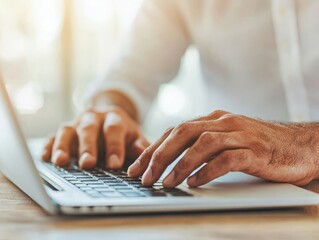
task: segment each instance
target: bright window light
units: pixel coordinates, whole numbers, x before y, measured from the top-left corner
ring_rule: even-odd
[[[179,87],[172,84],[165,84],[161,87],[159,95],[159,107],[161,111],[162,112],[167,115],[172,116],[177,115],[183,111],[183,110],[186,106],[186,98],[185,94]]]
[[[17,31],[11,31],[7,33],[0,39],[0,57],[2,61],[12,62],[25,56],[26,52],[26,38],[21,32]]]
[[[33,114],[40,110],[43,107],[44,103],[44,99],[43,94],[38,84],[34,82],[29,82],[24,85],[15,91],[14,96],[14,100],[15,106],[20,114]]]

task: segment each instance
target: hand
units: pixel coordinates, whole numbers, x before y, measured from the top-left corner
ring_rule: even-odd
[[[204,184],[229,172],[239,171],[269,180],[279,182],[286,182],[298,185],[303,185],[308,183],[319,176],[318,169],[319,152],[317,134],[303,124],[286,124],[266,122],[240,115],[236,115],[221,111],[216,111],[208,116],[184,123],[167,131],[159,140],[147,148],[128,170],[130,177],[137,177],[143,175],[142,180],[144,185],[151,185],[157,181],[167,167],[171,163],[186,150],[185,154],[170,173],[163,181],[164,187],[175,187],[186,179],[189,186],[196,187]],[[193,171],[201,166],[199,171],[190,176]]]
[[[150,145],[142,134],[137,123],[132,119],[121,108],[115,107],[111,107],[105,111],[100,111],[88,110],[75,119],[71,124],[63,124],[54,137],[50,138],[45,147],[42,157],[43,160],[50,160],[54,163],[60,166],[68,165],[71,157],[75,157],[79,158],[79,166],[84,169],[89,169],[94,167],[97,163],[99,158],[103,158],[106,167],[114,169],[122,167],[126,158],[134,160]]]

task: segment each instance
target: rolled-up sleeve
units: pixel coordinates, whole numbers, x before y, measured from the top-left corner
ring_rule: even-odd
[[[172,0],[145,0],[134,22],[131,30],[120,51],[116,56],[103,78],[92,83],[87,93],[86,99],[89,106],[93,98],[106,91],[113,90],[119,91],[127,96],[135,105],[138,111],[138,117],[142,121],[157,93],[159,85],[170,80],[177,74],[180,64],[181,58],[189,44],[189,37],[178,7]]]

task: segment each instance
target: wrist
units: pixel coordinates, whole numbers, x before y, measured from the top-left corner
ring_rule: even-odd
[[[302,124],[304,138],[305,140],[303,143],[305,147],[309,153],[309,156],[308,154],[304,155],[307,157],[308,155],[309,159],[305,161],[311,161],[313,165],[311,166],[315,169],[313,169],[313,179],[319,179],[319,124],[308,123],[310,124]]]
[[[118,91],[116,91],[110,90],[99,94],[94,97],[92,101],[92,108],[98,111],[105,111],[109,109],[110,107],[114,106],[119,107],[124,110],[127,114],[135,120],[137,121],[138,117],[137,116],[137,110],[134,104],[125,94]]]
[[[319,179],[319,126],[315,131],[311,130],[309,134],[313,135],[313,141],[312,139],[313,145],[313,151],[315,162],[315,167],[314,165],[315,170],[315,174],[314,179]]]

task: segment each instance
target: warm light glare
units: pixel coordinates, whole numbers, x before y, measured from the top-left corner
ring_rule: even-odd
[[[25,56],[26,52],[26,37],[21,32],[17,31],[12,31],[2,36],[0,43],[0,58],[2,61],[6,61],[11,62]]]
[[[43,107],[44,103],[44,99],[43,94],[38,84],[37,84],[33,82],[29,82],[24,85],[15,91],[14,95],[14,99],[15,105],[17,109],[20,114],[33,114],[35,113]]]
[[[178,87],[172,84],[166,84],[161,87],[161,88],[159,96],[159,105],[160,109],[164,114],[172,116],[172,115],[176,115],[182,112],[186,104],[186,97],[183,91]]]
[[[30,26],[33,31],[33,35],[36,46],[40,49],[45,49],[55,40],[59,37],[62,28],[63,22],[63,2],[60,0],[37,0],[34,4],[30,6],[31,10],[29,13],[30,19],[29,17]]]
[[[81,0],[77,2],[81,7],[82,13],[83,13],[82,17],[84,18],[86,23],[90,25],[90,27],[97,29],[98,29],[103,26],[111,20],[114,15],[114,1],[112,0],[97,0],[93,1]]]

